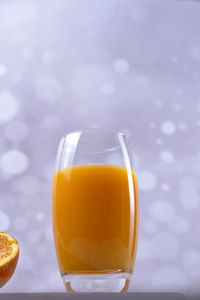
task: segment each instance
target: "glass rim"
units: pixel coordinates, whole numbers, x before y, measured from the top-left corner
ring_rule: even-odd
[[[69,136],[73,134],[80,133],[89,133],[96,132],[107,133],[120,136],[125,137],[126,137],[126,134],[123,133],[119,131],[105,128],[84,128],[86,129],[75,130],[68,133],[64,135],[63,134],[63,138],[67,138],[65,137]]]

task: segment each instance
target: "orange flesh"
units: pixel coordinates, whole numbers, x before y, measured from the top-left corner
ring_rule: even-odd
[[[108,165],[85,165],[64,169],[54,174],[52,202],[53,224],[54,235],[57,255],[60,267],[62,273],[72,272],[76,273],[87,272],[99,273],[100,272],[115,272],[119,270],[133,270],[137,244],[138,218],[138,200],[136,174],[133,170],[129,175],[129,181],[126,168]],[[132,188],[132,197],[130,192]]]
[[[8,240],[9,239],[5,236],[0,235],[0,260],[4,259],[9,256],[11,255],[12,251],[12,242]]]

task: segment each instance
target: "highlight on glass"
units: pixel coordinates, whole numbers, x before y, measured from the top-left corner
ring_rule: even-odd
[[[52,212],[54,239],[59,267],[67,292],[126,292],[128,288],[134,268],[137,247],[138,229],[138,196],[136,175],[133,164],[132,156],[124,134],[112,131],[100,129],[91,129],[69,133],[62,138],[58,150],[55,173],[53,178],[52,199]]]

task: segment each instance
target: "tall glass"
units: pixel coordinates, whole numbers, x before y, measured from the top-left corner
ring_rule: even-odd
[[[53,180],[52,203],[53,226],[55,245],[60,270],[67,292],[123,292],[127,290],[134,267],[137,246],[138,224],[138,203],[137,182],[130,151],[124,134],[100,129],[90,129],[71,133],[62,138],[58,150],[56,171]]]

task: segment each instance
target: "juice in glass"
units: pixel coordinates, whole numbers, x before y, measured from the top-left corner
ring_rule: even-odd
[[[54,174],[53,182],[52,201],[53,226],[56,251],[62,276],[69,273],[78,274],[99,274],[104,273],[127,272],[132,273],[133,269],[136,251],[138,223],[138,200],[136,174],[133,170],[129,177],[126,168],[112,165],[81,165],[67,168],[59,171]]]

